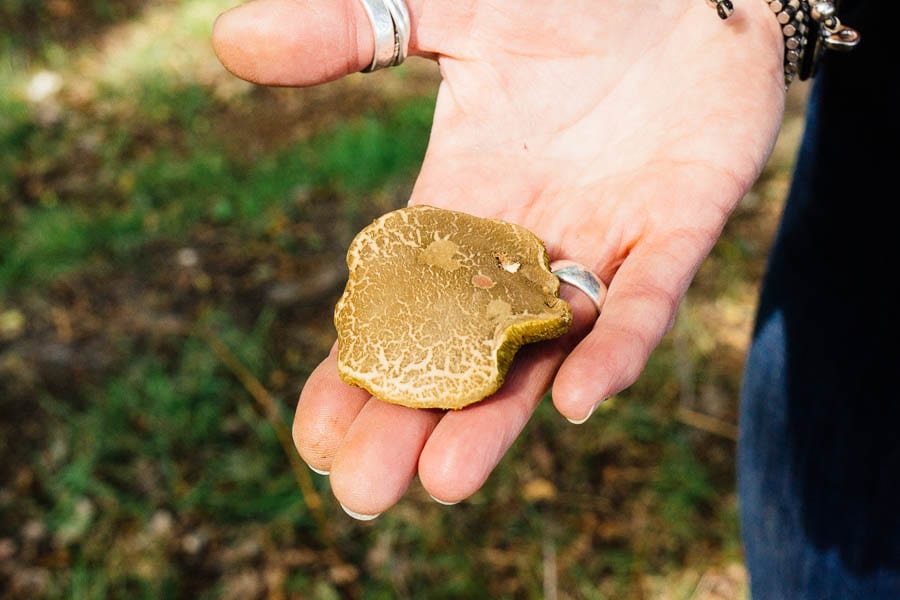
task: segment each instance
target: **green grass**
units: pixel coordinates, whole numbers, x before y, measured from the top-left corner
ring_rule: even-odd
[[[157,572],[142,574],[147,565],[122,560],[135,552],[134,544],[158,553],[156,568],[164,567],[168,552],[163,533],[156,539],[138,540],[155,514],[175,514],[180,521],[209,521],[223,528],[249,522],[265,522],[302,531],[313,529],[313,523],[298,494],[296,484],[271,427],[201,339],[189,336],[169,360],[123,347],[133,358],[124,370],[95,389],[86,390],[90,405],[76,409],[59,399],[43,398],[42,407],[57,429],[54,436],[59,452],[41,462],[40,481],[47,500],[45,517],[51,536],[71,553],[75,568],[57,583],[64,597],[130,597],[137,589],[142,597],[171,597],[162,591],[182,589],[188,573],[166,568],[167,576],[159,582]],[[220,315],[211,317],[205,327],[215,324],[223,339],[234,344],[245,364],[262,367],[266,359],[260,352],[272,320],[264,318],[255,332],[242,333]]]
[[[246,165],[226,155],[215,136],[192,140],[192,148],[179,152],[163,145],[134,158],[126,156],[132,151],[124,133],[105,146],[100,175],[106,180],[105,198],[97,198],[99,208],[89,201],[65,204],[56,199],[21,209],[0,230],[0,291],[37,283],[46,283],[98,257],[124,261],[137,249],[161,237],[180,238],[200,222],[239,226],[248,235],[260,235],[274,218],[298,218],[294,190],[308,188],[329,188],[354,199],[408,179],[421,160],[427,139],[431,101],[427,98],[398,108],[386,118],[365,117],[316,138],[289,146],[258,164]],[[3,155],[15,157],[43,142],[19,133],[0,139],[7,144]],[[192,113],[168,126],[181,129],[198,117]],[[183,91],[190,98],[201,92]]]

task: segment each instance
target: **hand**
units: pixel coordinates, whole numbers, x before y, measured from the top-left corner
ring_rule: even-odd
[[[543,238],[552,259],[569,258],[592,268],[610,287],[600,319],[584,296],[564,284],[562,292],[577,316],[573,330],[560,339],[523,348],[501,391],[481,403],[450,413],[408,409],[371,399],[368,393],[339,381],[334,350],[312,374],[301,394],[293,432],[300,455],[316,470],[330,472],[333,491],[346,510],[363,517],[379,514],[399,500],[416,474],[427,491],[442,502],[458,502],[478,490],[524,426],[551,382],[554,404],[563,416],[575,422],[586,420],[601,401],[632,384],[672,322],[681,298],[733,209],[758,176],[775,140],[783,113],[782,40],[776,20],[762,0],[743,1],[726,24],[701,0],[635,3],[630,0],[408,0],[412,23],[410,54],[438,60],[442,76],[429,146],[410,201],[516,222]],[[215,23],[214,46],[224,65],[240,77],[265,85],[316,85],[359,70],[371,62],[374,38],[359,0],[257,0],[226,13]]]

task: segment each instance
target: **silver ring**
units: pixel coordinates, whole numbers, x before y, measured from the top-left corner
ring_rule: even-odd
[[[360,0],[366,12],[373,30],[374,44],[374,51],[372,63],[361,71],[364,72],[371,72],[381,68],[388,67],[392,65],[396,51],[396,31],[391,14],[383,0]]]
[[[374,42],[373,61],[361,71],[367,73],[383,68],[399,65],[405,60],[408,50],[411,27],[409,13],[404,0],[360,0],[372,27]]]
[[[401,64],[407,57],[411,30],[411,23],[408,9],[405,0],[384,0],[391,15],[395,31],[395,49],[392,64],[389,66],[396,66]]]
[[[591,271],[579,263],[569,260],[557,260],[550,264],[551,271],[559,280],[575,287],[588,296],[596,308],[599,316],[607,293],[607,286]]]

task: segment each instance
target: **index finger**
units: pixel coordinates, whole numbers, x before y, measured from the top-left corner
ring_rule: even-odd
[[[677,309],[702,259],[709,251],[716,238],[712,233],[687,229],[674,232],[654,243],[646,243],[632,252],[613,277],[602,312],[593,329],[568,356],[561,366],[553,384],[553,399],[558,411],[575,424],[585,422],[601,402],[634,383],[643,370],[651,353],[673,324]]]

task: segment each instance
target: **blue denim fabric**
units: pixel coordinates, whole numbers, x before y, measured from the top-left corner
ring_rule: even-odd
[[[889,214],[900,202],[900,88],[897,34],[891,21],[877,11],[888,3],[856,2],[841,14],[843,22],[859,27],[863,44],[851,54],[830,56],[816,80],[795,176],[763,284],[753,343],[745,368],[738,453],[738,483],[745,554],[754,600],[900,600],[900,345],[900,296],[891,289],[900,275],[900,225]]]

